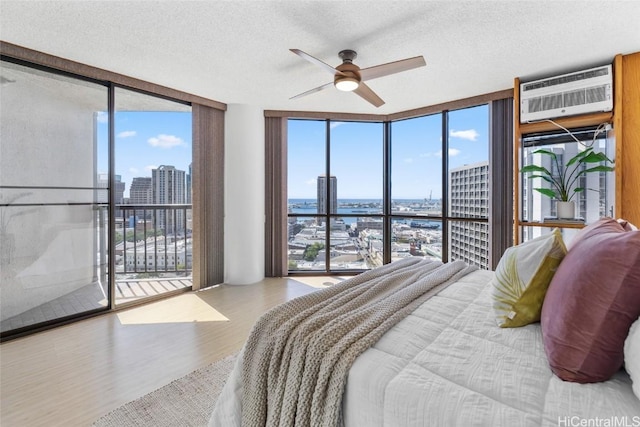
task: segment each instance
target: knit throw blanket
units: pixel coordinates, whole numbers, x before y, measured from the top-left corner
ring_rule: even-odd
[[[292,300],[269,311],[257,321],[244,347],[242,371],[243,394],[242,403],[242,426],[336,426],[342,424],[341,413],[342,398],[349,370],[356,357],[376,342],[385,332],[433,295],[475,269],[460,261],[445,264],[416,258],[408,258],[366,272],[331,287]]]

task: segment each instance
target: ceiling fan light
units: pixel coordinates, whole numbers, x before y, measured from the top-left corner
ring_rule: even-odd
[[[359,84],[358,80],[353,77],[346,76],[336,80],[334,84],[337,89],[343,91],[347,92],[352,91],[358,88]]]

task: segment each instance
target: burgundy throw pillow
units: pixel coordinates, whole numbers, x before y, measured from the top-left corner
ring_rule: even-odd
[[[584,228],[575,239],[575,244],[571,247],[555,273],[549,287],[542,307],[541,322],[545,350],[552,371],[563,380],[582,383],[606,381],[622,366],[624,355],[624,343],[631,325],[640,315],[640,231],[626,231],[624,227],[613,219],[605,218]]]

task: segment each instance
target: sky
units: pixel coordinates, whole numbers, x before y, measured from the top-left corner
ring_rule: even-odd
[[[392,154],[392,199],[440,199],[442,195],[442,114],[427,116],[395,122],[391,126]],[[330,130],[331,175],[337,177],[338,199],[382,199],[383,189],[383,124],[375,123],[332,122]],[[325,175],[326,141],[326,122],[313,120],[288,120],[288,195],[290,199],[315,199],[317,192],[316,180],[318,175]],[[451,168],[488,160],[488,105],[453,111],[449,112],[449,163]]]
[[[192,118],[190,112],[168,112],[143,111],[139,112],[117,112],[115,126],[115,175],[121,175],[121,180],[125,182],[125,191],[124,196],[128,198],[131,182],[134,177],[151,177],[151,170],[161,165],[170,165],[188,173],[188,167],[192,160]],[[106,113],[98,113],[100,147],[106,147],[108,125]],[[100,150],[105,153],[99,160],[100,173],[108,171],[106,150]]]
[[[187,173],[192,157],[191,112],[117,111],[115,126],[115,152],[116,172],[125,183],[125,197],[128,197],[133,177],[151,176],[151,170],[161,165],[171,165]],[[442,133],[441,114],[427,116],[393,122],[391,126],[392,148],[392,199],[441,199],[442,172]],[[383,199],[383,125],[379,123],[349,122],[332,122],[330,126],[331,175],[337,176],[339,199]],[[317,194],[316,177],[325,174],[326,138],[325,122],[316,120],[288,120],[288,198],[293,199],[315,199]],[[449,112],[449,156],[450,168],[488,160],[488,107],[483,105]],[[98,114],[98,140],[102,150],[98,160],[101,173],[107,171],[107,112]]]

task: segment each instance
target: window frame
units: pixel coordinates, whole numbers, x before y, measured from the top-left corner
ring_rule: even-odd
[[[325,176],[331,176],[331,124],[337,122],[362,123],[381,123],[383,135],[383,184],[382,213],[341,214],[336,211],[333,215],[329,206],[324,213],[315,213],[303,214],[287,212],[286,219],[303,217],[314,218],[323,218],[326,224],[325,239],[325,270],[287,270],[289,275],[350,275],[362,273],[367,269],[332,269],[330,260],[331,256],[330,245],[331,234],[330,229],[331,219],[347,217],[383,218],[383,264],[391,263],[392,243],[392,224],[394,220],[407,219],[407,215],[394,214],[392,210],[391,176],[392,172],[392,150],[393,142],[392,129],[393,123],[437,114],[441,115],[441,140],[442,160],[441,164],[442,178],[441,182],[442,196],[441,216],[423,215],[418,217],[441,222],[442,240],[442,247],[441,258],[442,262],[448,262],[451,255],[449,245],[450,233],[449,228],[452,223],[461,222],[487,223],[491,236],[490,211],[486,218],[454,216],[450,215],[449,184],[449,114],[456,111],[486,105],[490,116],[491,103],[485,99],[485,102],[471,103],[467,105],[459,105],[455,108],[429,111],[428,114],[410,115],[408,117],[392,119],[388,116],[378,120],[364,119],[356,117],[350,119],[343,116],[318,118],[310,117],[283,117],[288,121],[325,121]],[[331,180],[327,179],[325,200],[331,201]],[[489,194],[488,208],[491,206],[491,180],[486,187]],[[491,178],[492,165],[490,161],[491,155],[487,153],[489,174]],[[488,246],[486,257],[490,268],[491,251]],[[491,132],[491,118],[487,117],[489,132]],[[492,145],[490,136],[487,144]]]

